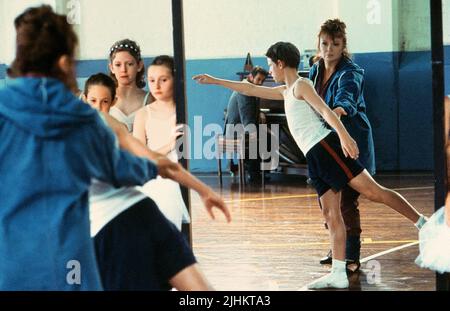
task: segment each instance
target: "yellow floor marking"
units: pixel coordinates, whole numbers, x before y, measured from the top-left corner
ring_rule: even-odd
[[[307,246],[314,246],[329,245],[330,243],[328,240],[323,242],[317,242],[295,243],[272,243],[272,244],[256,242],[247,244],[250,246],[250,244],[252,248],[257,247],[265,247],[263,248],[272,247],[287,247],[289,248]],[[363,245],[368,245],[391,244],[415,243],[419,243],[417,240],[394,240],[378,241],[374,241],[366,238],[362,242]],[[230,247],[230,244],[212,244],[196,243],[194,247],[203,247],[226,248]],[[242,241],[245,243],[250,241]]]
[[[310,198],[312,198],[316,197],[317,199],[317,194],[306,194],[302,195],[297,195],[268,197],[266,198],[254,198],[244,199],[226,200],[225,203],[227,204],[236,203],[266,201],[278,200],[287,199]],[[406,188],[396,188],[391,190],[400,191],[406,191],[427,190],[431,190],[435,188],[433,187],[410,187]]]
[[[258,201],[263,201],[278,200],[285,199],[304,198],[312,198],[317,197],[317,194],[306,194],[305,195],[301,195],[281,196],[277,197],[259,198],[241,199],[233,200],[229,200],[224,202],[228,204],[233,203],[247,202]]]

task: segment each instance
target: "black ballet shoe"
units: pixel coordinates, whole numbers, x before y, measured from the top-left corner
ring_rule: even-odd
[[[238,165],[233,163],[230,163],[229,168],[230,176],[233,177],[237,176],[238,174]]]
[[[319,262],[321,265],[325,265],[332,264],[332,251],[330,250],[326,256],[322,258]]]

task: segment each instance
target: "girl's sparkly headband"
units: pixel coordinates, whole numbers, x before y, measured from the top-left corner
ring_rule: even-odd
[[[120,44],[113,46],[110,50],[110,55],[112,55],[116,50],[121,49],[126,49],[134,51],[138,56],[140,59],[141,55],[140,50],[139,48],[134,46],[130,44]]]

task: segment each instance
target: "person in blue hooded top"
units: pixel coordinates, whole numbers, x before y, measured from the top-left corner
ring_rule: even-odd
[[[315,58],[316,62],[310,70],[309,78],[313,81],[316,91],[327,104],[338,116],[349,133],[355,140],[360,150],[359,160],[364,167],[371,175],[375,175],[375,158],[374,145],[371,125],[366,114],[366,103],[364,97],[364,70],[351,60],[347,47],[346,24],[338,19],[329,19],[322,25],[318,35],[318,54]],[[347,233],[346,248],[347,270],[354,272],[360,268],[360,250],[361,246],[360,239],[361,232],[360,215],[358,207],[360,193],[348,186],[342,190],[341,201],[341,210]],[[321,260],[320,264],[332,264],[332,254],[330,250],[328,255]]]
[[[76,88],[74,55],[78,39],[71,25],[67,24],[66,16],[55,14],[49,5],[28,9],[15,19],[16,37],[16,57],[8,71],[11,79],[0,92],[0,173],[2,186],[0,190],[0,290],[102,290],[90,230],[88,199],[88,190],[93,178],[119,186],[141,185],[158,174],[169,178],[178,168],[178,164],[162,158],[155,162],[133,156],[117,148],[118,144],[114,135],[96,111],[75,97],[72,92]]]

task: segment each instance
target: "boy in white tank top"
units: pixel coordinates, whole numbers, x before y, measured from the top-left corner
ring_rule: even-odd
[[[417,212],[400,194],[385,188],[376,183],[358,161],[359,150],[355,142],[350,136],[334,112],[327,106],[316,92],[310,80],[298,77],[298,67],[300,60],[299,50],[292,44],[287,42],[278,42],[270,47],[266,54],[271,73],[276,82],[285,83],[283,86],[271,87],[256,86],[251,84],[220,79],[204,74],[193,76],[194,80],[201,84],[216,84],[247,95],[276,100],[284,100],[287,119],[290,131],[307,159],[309,173],[318,194],[324,217],[330,229],[330,239],[333,255],[333,261],[331,273],[309,285],[308,289],[337,288],[348,288],[349,284],[346,273],[345,250],[346,232],[340,209],[340,199],[341,191],[347,184],[370,200],[375,202],[384,203],[410,220],[420,229],[426,221],[425,217]],[[328,131],[322,118],[336,131]]]

